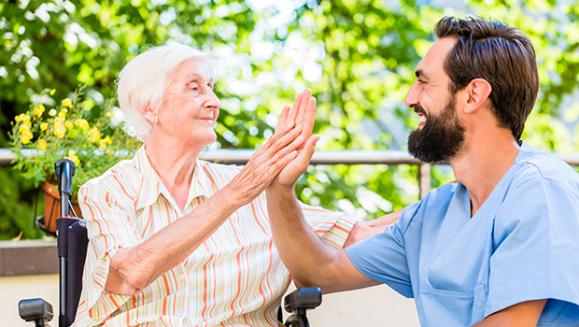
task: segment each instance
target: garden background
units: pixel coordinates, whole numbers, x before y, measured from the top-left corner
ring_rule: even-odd
[[[523,139],[536,148],[563,153],[579,153],[579,4],[575,1],[456,1],[282,0],[213,1],[207,0],[98,1],[92,0],[61,1],[15,0],[0,2],[0,148],[7,148],[12,119],[32,105],[50,101],[40,95],[46,89],[56,89],[55,98],[65,98],[81,85],[86,85],[87,94],[98,108],[115,96],[115,80],[123,64],[147,47],[173,42],[189,44],[212,54],[217,59],[217,92],[223,104],[217,127],[218,141],[210,149],[253,149],[271,134],[278,113],[303,87],[310,87],[319,101],[315,132],[321,134],[318,150],[405,150],[407,134],[417,125],[417,117],[403,104],[404,97],[414,78],[414,68],[433,40],[432,27],[443,15],[475,15],[497,19],[520,28],[530,37],[535,46],[539,68],[541,91],[534,111],[529,119]],[[417,167],[409,165],[332,165],[312,167],[299,184],[301,200],[312,204],[348,211],[357,216],[371,219],[400,208],[418,199]],[[32,224],[38,189],[22,178],[10,167],[0,167],[0,239],[39,238],[43,234]],[[433,188],[452,179],[448,167],[438,165],[433,171]]]

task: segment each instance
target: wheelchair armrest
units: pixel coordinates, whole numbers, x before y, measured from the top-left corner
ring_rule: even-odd
[[[299,288],[287,295],[284,299],[284,309],[288,312],[295,312],[298,310],[304,310],[311,309],[315,308],[321,304],[322,300],[322,293],[320,287],[310,287],[308,288]]]
[[[309,322],[306,315],[306,310],[315,308],[321,304],[322,300],[322,293],[320,288],[316,287],[311,287],[309,288],[299,288],[288,295],[284,299],[284,307],[286,311],[291,313],[284,325],[287,327],[309,327]]]
[[[26,321],[35,321],[37,326],[44,326],[44,322],[50,321],[53,317],[53,312],[51,304],[40,298],[33,298],[31,299],[24,299],[19,302],[19,313],[20,317]]]

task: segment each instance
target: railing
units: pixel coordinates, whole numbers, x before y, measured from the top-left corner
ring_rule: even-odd
[[[346,164],[375,164],[394,165],[409,164],[418,166],[418,175],[419,197],[422,198],[431,190],[431,164],[422,162],[414,158],[405,152],[397,151],[364,151],[349,150],[345,151],[319,151],[314,154],[311,163],[315,165]],[[248,161],[254,151],[252,150],[214,150],[205,152],[201,155],[201,159],[216,162],[227,164],[243,164]],[[15,156],[9,149],[0,149],[0,166],[6,166],[10,165]],[[579,153],[566,154],[556,153],[559,158],[573,166],[579,166]]]
[[[56,258],[56,246],[54,241],[35,240],[23,242],[0,242],[0,276],[43,274],[50,273],[57,273],[58,269]],[[409,164],[418,166],[418,179],[420,198],[424,197],[431,190],[431,165],[420,161],[403,152],[389,151],[317,151],[312,160],[312,164],[317,165],[344,164],[375,164],[394,165]],[[201,155],[201,159],[228,164],[244,164],[253,155],[253,150],[217,150],[205,152]],[[0,166],[10,166],[15,156],[9,149],[0,149]],[[573,154],[557,154],[559,158],[573,166],[579,166],[579,153]],[[30,156],[35,154],[31,151]]]

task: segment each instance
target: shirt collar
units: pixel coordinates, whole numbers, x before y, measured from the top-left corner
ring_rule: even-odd
[[[155,203],[161,194],[173,205],[178,208],[169,192],[163,184],[157,173],[151,165],[143,145],[136,153],[133,160],[137,169],[140,173],[142,177],[141,188],[140,186],[136,207],[137,210],[150,206]],[[206,186],[210,185],[203,166],[207,163],[197,159],[194,169],[185,209],[187,209],[193,200],[198,197],[207,197],[213,194],[212,189]]]

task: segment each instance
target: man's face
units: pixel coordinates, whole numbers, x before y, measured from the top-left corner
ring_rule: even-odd
[[[425,57],[419,64],[416,71],[417,79],[408,92],[405,103],[419,115],[419,125],[416,130],[411,133],[408,140],[408,148],[410,153],[418,159],[427,162],[450,160],[460,149],[464,141],[464,128],[460,122],[456,108],[456,96],[450,92],[450,80],[443,67],[444,60],[457,40],[450,38],[442,38],[433,45]]]

